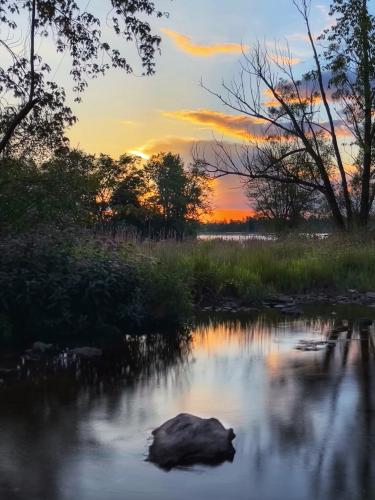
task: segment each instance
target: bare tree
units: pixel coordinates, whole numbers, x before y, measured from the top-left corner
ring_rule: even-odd
[[[210,174],[216,177],[231,175],[239,176],[247,183],[260,179],[287,184],[292,184],[321,193],[326,199],[336,225],[341,230],[353,227],[356,214],[360,224],[366,227],[372,202],[370,183],[375,174],[373,157],[375,129],[375,23],[368,11],[368,0],[334,0],[331,9],[332,16],[339,13],[339,6],[357,4],[356,8],[342,12],[335,25],[322,36],[329,41],[328,49],[321,54],[310,26],[309,17],[311,0],[293,0],[294,4],[301,14],[305,25],[315,67],[307,74],[299,78],[295,76],[293,58],[288,46],[284,50],[276,47],[273,53],[259,43],[247,54],[243,54],[239,78],[230,84],[223,83],[223,93],[207,90],[233,111],[246,115],[252,120],[262,124],[263,137],[241,147],[230,148],[222,142],[217,142],[212,159],[208,159],[203,152],[194,152]],[[361,153],[363,161],[357,173],[361,178],[361,207],[357,215],[354,210],[351,192],[351,182],[354,172],[345,168],[343,143],[339,136],[344,133]],[[304,167],[296,170],[295,165],[300,160]],[[359,43],[353,44],[350,40],[355,36]],[[361,69],[363,61],[367,67],[367,71]]]

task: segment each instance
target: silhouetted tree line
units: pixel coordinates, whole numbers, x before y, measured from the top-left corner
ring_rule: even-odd
[[[97,228],[115,233],[120,230],[134,231],[138,235],[144,237],[163,237],[172,236],[178,238],[194,233],[197,228],[200,215],[208,210],[209,183],[205,175],[195,164],[186,169],[180,156],[169,153],[161,153],[152,157],[147,163],[132,155],[122,155],[118,161],[107,155],[90,155],[77,150],[62,149],[40,164],[30,159],[18,159],[6,158],[0,161],[0,228],[2,232],[25,231],[40,225],[52,225],[59,228],[78,226]]]
[[[232,220],[216,222],[211,222],[201,223],[200,232],[204,234],[224,234],[241,233],[245,234],[254,233],[279,233],[295,231],[310,233],[322,233],[331,232],[334,227],[334,223],[331,218],[327,217],[312,216],[301,219],[296,223],[290,224],[286,219],[271,218],[267,218],[260,216],[255,216],[240,220]]]

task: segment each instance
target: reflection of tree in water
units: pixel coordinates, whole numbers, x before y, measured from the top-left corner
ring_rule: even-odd
[[[54,500],[61,497],[58,479],[64,472],[66,465],[74,456],[76,445],[82,438],[82,422],[88,421],[90,412],[94,410],[99,401],[105,408],[110,419],[118,410],[124,390],[130,392],[141,384],[159,383],[166,377],[174,373],[177,378],[189,356],[190,348],[190,337],[188,333],[170,336],[157,335],[145,337],[129,337],[113,351],[105,354],[100,362],[69,363],[62,357],[44,365],[34,367],[24,380],[0,392],[0,498],[38,500],[43,499]]]
[[[159,401],[161,405],[186,389],[183,384],[189,382],[189,368],[190,352],[209,351],[226,360],[228,370],[233,370],[233,363],[239,366],[245,384],[250,384],[254,373],[264,376],[264,412],[252,420],[250,453],[251,471],[257,473],[252,480],[269,483],[275,468],[292,470],[288,486],[303,485],[303,498],[326,500],[350,500],[375,498],[374,483],[374,466],[371,454],[374,442],[372,387],[375,354],[373,332],[357,323],[341,324],[323,320],[293,320],[260,314],[250,321],[246,318],[223,323],[214,319],[198,328],[192,339],[187,333],[177,336],[131,337],[113,352],[106,354],[99,364],[87,363],[69,364],[61,371],[64,358],[41,369],[35,367],[28,378],[18,386],[0,393],[0,498],[30,500],[45,498],[52,500],[62,498],[61,484],[68,485],[78,443],[84,441],[90,450],[90,441],[103,436],[87,429],[90,419],[106,426],[104,431],[120,428],[123,439],[129,439],[126,430],[145,429],[143,418],[144,402],[161,393],[168,395]],[[290,350],[290,339],[312,331],[326,333],[335,344],[328,350],[312,353]],[[273,366],[262,364],[269,353],[276,354]],[[246,385],[240,392],[253,405]],[[152,399],[146,410],[153,413],[155,404]],[[28,495],[13,490],[20,487]],[[252,365],[254,371],[246,371]]]
[[[272,434],[272,441],[266,449],[262,450],[262,460],[266,465],[268,456],[279,453],[284,459],[300,457],[310,471],[311,488],[312,498],[332,498],[369,499],[375,497],[375,485],[374,460],[370,457],[374,446],[373,425],[373,407],[372,384],[375,352],[373,334],[368,327],[350,322],[345,329],[341,323],[336,323],[328,339],[336,342],[323,353],[303,353],[299,356],[288,360],[278,376],[271,381],[269,399],[270,426]],[[354,393],[357,398],[352,400]]]

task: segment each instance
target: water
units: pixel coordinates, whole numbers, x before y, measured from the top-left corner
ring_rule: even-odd
[[[215,240],[234,241],[273,241],[277,240],[277,236],[273,234],[251,233],[228,233],[206,234],[198,234],[198,239],[205,241]]]
[[[217,233],[207,234],[203,233],[198,235],[198,240],[208,241],[212,240],[235,241],[239,242],[254,241],[275,241],[279,238],[276,234],[270,233]],[[329,233],[300,233],[299,237],[318,239],[325,239],[329,237]]]
[[[316,352],[299,352],[294,348],[301,339],[325,340],[335,325],[331,319],[310,319],[291,321],[276,317],[269,321],[261,316],[250,320],[203,322],[195,329],[191,338],[173,342],[163,339],[134,343],[128,350],[127,361],[106,363],[98,369],[85,365],[73,370],[61,371],[52,366],[45,380],[42,372],[0,391],[0,499],[40,500],[149,500],[227,500],[233,498],[240,500],[342,500],[371,499],[375,497],[374,444],[375,439],[373,382],[374,374],[374,339],[372,329],[360,331],[358,323],[349,323],[348,331],[331,335],[336,344],[332,348]],[[182,411],[208,417],[214,416],[236,431],[234,462],[214,467],[198,466],[166,472],[145,461],[150,430]]]

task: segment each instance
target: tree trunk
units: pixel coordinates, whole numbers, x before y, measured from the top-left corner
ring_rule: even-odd
[[[371,145],[372,139],[372,93],[371,82],[370,61],[369,30],[371,26],[367,6],[367,0],[363,0],[361,18],[361,32],[363,52],[362,69],[364,105],[364,128],[363,161],[361,202],[360,209],[359,222],[362,227],[367,227],[370,208],[370,189],[371,171],[372,149]]]
[[[26,104],[18,113],[13,119],[10,123],[3,137],[0,141],[0,154],[2,154],[10,142],[16,129],[20,124],[27,116],[38,102],[37,99],[35,99],[26,103]]]

